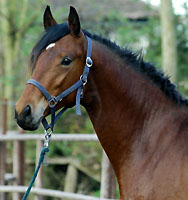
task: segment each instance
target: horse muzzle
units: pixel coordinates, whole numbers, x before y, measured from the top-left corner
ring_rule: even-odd
[[[21,113],[19,115],[16,109],[15,107],[15,119],[18,125],[25,130],[29,130],[31,131],[35,130],[39,127],[42,117],[37,117],[33,114],[34,112],[32,111],[32,107],[30,105],[26,105],[23,109]]]

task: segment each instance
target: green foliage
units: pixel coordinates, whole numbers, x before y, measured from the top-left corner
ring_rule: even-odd
[[[75,108],[69,109],[67,110],[57,123],[55,127],[55,132],[59,132],[74,133],[94,133],[93,127],[90,121],[86,112],[82,106],[82,115],[77,117]]]

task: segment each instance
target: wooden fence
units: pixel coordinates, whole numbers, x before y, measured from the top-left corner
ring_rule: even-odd
[[[21,197],[20,193],[24,193],[26,189],[26,186],[24,186],[24,141],[32,141],[32,140],[36,141],[36,164],[37,164],[40,153],[41,148],[43,144],[44,136],[43,134],[23,134],[23,130],[17,131],[6,131],[6,101],[2,105],[2,129],[0,132],[0,200],[5,200],[5,193],[9,192],[13,193],[12,198],[14,200],[19,200]],[[100,199],[115,199],[116,182],[113,170],[109,161],[105,153],[103,152],[102,166],[101,179],[101,195]],[[73,193],[58,191],[54,190],[42,189],[42,171],[41,169],[36,180],[35,186],[32,191],[33,194],[35,194],[35,200],[41,200],[43,196],[50,196],[60,198],[80,200],[97,200],[100,198],[93,197],[86,195],[77,194]],[[83,142],[83,141],[87,142],[90,141],[94,142],[98,142],[98,138],[97,138],[96,134],[53,134],[51,140],[52,141],[67,141],[71,142],[76,141]],[[11,141],[13,145],[13,170],[12,174],[6,174],[6,142]],[[14,185],[5,185],[5,177],[9,177],[9,179],[14,179]]]
[[[36,188],[34,187],[31,191],[32,194],[47,196],[55,198],[63,198],[73,200],[109,200],[109,199],[93,197],[88,195],[77,194],[65,192],[59,191],[48,189]],[[22,193],[26,191],[27,187],[25,186],[1,186],[0,188],[0,192],[18,192]],[[111,198],[110,200],[112,200]]]

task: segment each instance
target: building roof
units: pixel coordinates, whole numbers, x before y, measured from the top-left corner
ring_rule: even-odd
[[[128,19],[133,20],[146,19],[150,17],[158,16],[159,14],[158,15],[159,12],[157,8],[140,0],[63,0],[65,1],[59,0],[54,0],[50,2],[56,7],[60,7],[69,8],[70,5],[74,6],[77,10],[82,20],[94,21],[97,20],[102,17],[108,17],[110,12],[111,13],[119,13],[121,17],[122,16]]]

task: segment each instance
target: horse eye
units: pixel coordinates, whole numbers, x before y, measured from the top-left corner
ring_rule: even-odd
[[[65,65],[65,66],[69,65],[72,61],[70,58],[66,57],[64,57],[61,62],[61,65]]]

